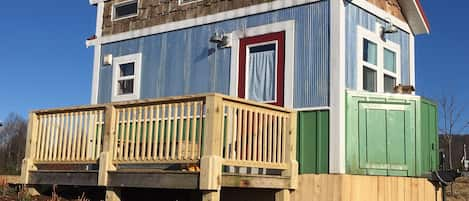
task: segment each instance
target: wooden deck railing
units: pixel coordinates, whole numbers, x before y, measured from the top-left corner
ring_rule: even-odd
[[[201,189],[216,189],[218,184],[217,179],[221,174],[222,166],[230,166],[251,167],[282,170],[286,176],[296,176],[296,113],[283,108],[216,94],[176,97],[152,100],[146,100],[82,107],[35,111],[30,114],[26,155],[23,166],[23,181],[27,183],[28,171],[36,169],[36,164],[79,163],[99,164],[100,185],[106,185],[108,171],[115,170],[118,164],[200,163],[201,173]]]

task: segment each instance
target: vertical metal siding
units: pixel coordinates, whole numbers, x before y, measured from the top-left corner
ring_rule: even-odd
[[[357,68],[357,26],[361,26],[371,31],[375,31],[376,27],[376,23],[384,24],[383,20],[368,12],[350,3],[346,7],[346,79],[347,88],[351,89],[356,90]],[[410,84],[410,52],[409,33],[399,30],[399,32],[394,34],[387,34],[385,38],[389,40],[400,45],[401,49],[401,80],[402,84]]]
[[[282,21],[295,20],[296,26],[295,47],[294,108],[324,106],[329,106],[329,8],[327,0],[315,3],[269,12],[231,20],[169,32],[105,45],[103,47],[102,56],[111,54],[115,57],[141,52],[143,55],[141,85],[141,98],[151,98],[191,94],[207,92],[216,92],[229,94],[230,66],[232,53],[230,48],[216,49],[209,41],[211,34],[217,31],[228,33],[233,31]],[[112,66],[102,66],[100,72],[99,103],[111,102]]]

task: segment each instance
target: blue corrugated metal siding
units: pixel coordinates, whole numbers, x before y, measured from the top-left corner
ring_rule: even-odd
[[[357,74],[356,76],[357,62],[357,26],[361,26],[371,31],[375,31],[376,25],[377,22],[384,24],[383,20],[354,5],[350,3],[346,5],[346,50],[347,48],[346,57],[346,78],[347,88],[356,90],[356,82]],[[409,34],[399,29],[399,32],[394,34],[387,34],[385,38],[400,45],[401,49],[401,80],[402,84],[410,84],[410,65]]]
[[[231,49],[215,49],[214,45],[209,42],[209,37],[216,31],[230,32],[256,26],[295,19],[296,26],[295,35],[295,65],[294,104],[296,108],[304,107],[327,106],[329,102],[329,6],[327,1],[320,2],[236,19],[175,31],[119,42],[103,45],[102,55],[111,54],[115,57],[142,52],[143,56],[142,67],[141,99],[191,94],[207,92],[216,92],[229,94],[230,79]],[[111,102],[111,91],[112,69],[108,66],[102,66],[100,72],[99,103]]]

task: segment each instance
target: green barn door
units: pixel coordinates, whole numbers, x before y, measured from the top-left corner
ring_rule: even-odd
[[[358,128],[359,144],[359,151],[360,169],[364,169],[370,175],[381,175],[404,176],[413,175],[415,166],[413,158],[414,142],[415,134],[414,136],[415,119],[411,104],[404,104],[369,103],[363,102],[359,104]]]

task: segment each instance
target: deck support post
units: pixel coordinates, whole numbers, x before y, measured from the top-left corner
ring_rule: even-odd
[[[35,157],[37,140],[37,135],[39,119],[36,113],[30,113],[29,115],[29,119],[27,135],[25,151],[25,157],[23,161],[22,162],[21,175],[21,179],[20,183],[24,184],[28,184],[29,180],[29,173],[31,170],[35,170],[37,169],[33,162]]]
[[[287,152],[286,161],[288,164],[288,169],[282,172],[282,176],[288,176],[290,177],[290,181],[289,188],[292,189],[296,189],[298,184],[298,163],[296,159],[297,141],[297,112],[292,112],[290,115],[289,120],[289,124],[287,142]]]
[[[121,190],[118,188],[107,188],[106,190],[105,201],[121,201]]]
[[[114,150],[113,151],[114,145],[114,141],[116,133],[115,134],[116,127],[115,129],[116,123],[116,108],[112,105],[106,105],[104,127],[105,130],[103,140],[103,150],[100,154],[99,165],[98,186],[106,186],[108,182],[108,171],[114,170],[116,169],[112,162]]]
[[[290,194],[290,190],[286,189],[282,189],[284,190],[277,191],[275,194],[275,201],[290,201],[291,196]]]
[[[202,193],[202,201],[219,201],[221,200],[220,195],[220,190],[216,191],[207,191]]]
[[[223,97],[216,95],[210,95],[206,97],[206,123],[204,135],[202,140],[203,144],[200,175],[200,184],[199,186],[201,190],[213,191],[203,197],[207,196],[211,198],[216,197],[221,189],[222,168],[223,160],[221,156],[222,152],[222,143],[224,111],[223,104]],[[212,192],[217,191],[218,193]]]

